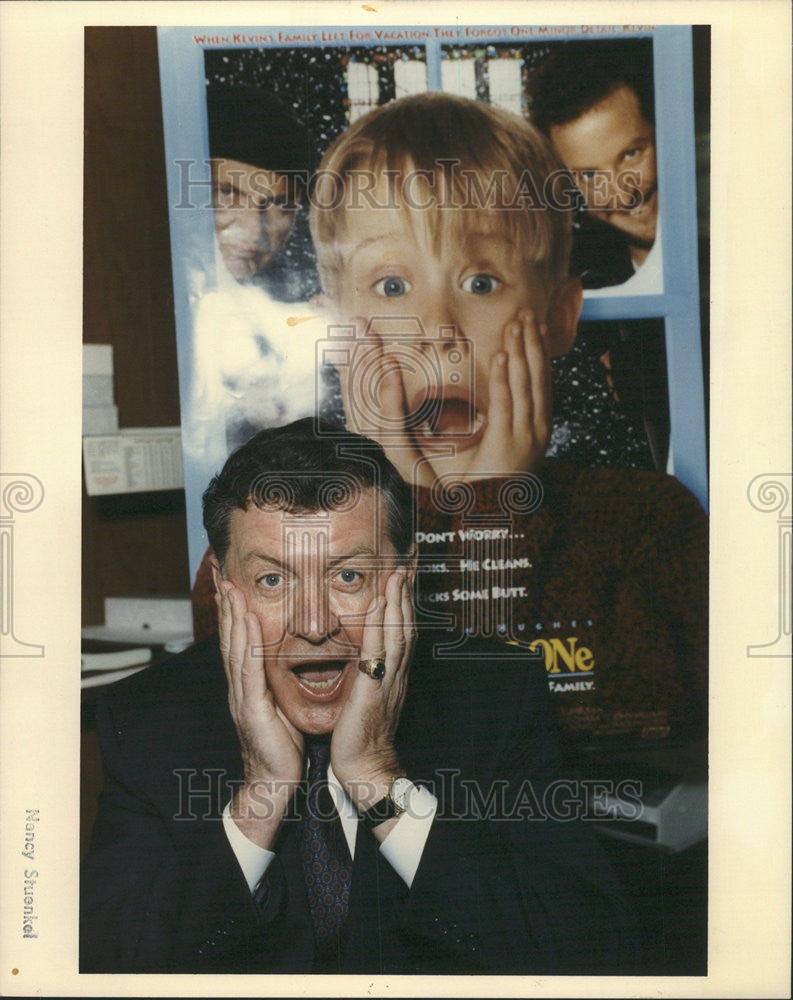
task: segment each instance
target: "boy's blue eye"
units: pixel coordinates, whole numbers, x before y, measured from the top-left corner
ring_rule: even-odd
[[[475,274],[465,279],[462,284],[463,290],[476,295],[486,295],[496,290],[500,283],[498,279],[486,274]]]
[[[412,285],[403,278],[395,276],[389,276],[378,281],[375,286],[375,290],[381,295],[388,297],[397,297],[403,295],[412,289]]]

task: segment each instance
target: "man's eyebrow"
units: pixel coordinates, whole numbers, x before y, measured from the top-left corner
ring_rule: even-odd
[[[283,570],[283,563],[277,558],[255,550],[251,550],[242,557],[241,562],[244,567],[253,562],[264,562]]]
[[[231,180],[221,179],[219,178],[212,181],[213,191],[228,190],[241,195],[243,193],[241,188]]]
[[[379,562],[382,558],[373,548],[367,545],[360,545],[344,553],[329,557],[328,562],[328,567],[332,568],[346,561],[363,556]]]
[[[639,146],[645,146],[653,144],[654,140],[651,132],[642,132],[631,140],[623,144],[616,156],[618,158],[622,157],[625,153]],[[599,167],[594,165],[572,164],[566,169],[573,173],[607,173],[610,167]]]
[[[650,144],[652,141],[652,136],[648,134],[642,133],[633,138],[632,140],[625,144],[621,151],[621,155],[634,148],[641,146]]]
[[[327,567],[332,568],[344,562],[360,557],[364,557],[379,562],[384,558],[370,546],[366,545],[359,545],[350,550],[331,556],[327,557]],[[286,567],[284,562],[275,557],[256,550],[251,550],[242,557],[241,561],[242,565],[246,566],[254,562],[263,562],[282,570]]]

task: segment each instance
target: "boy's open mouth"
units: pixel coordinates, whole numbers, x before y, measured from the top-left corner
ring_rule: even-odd
[[[470,398],[466,397],[444,395],[436,397],[424,397],[420,407],[413,408],[413,412],[420,412],[425,419],[413,426],[412,431],[417,443],[422,450],[454,444],[459,452],[476,446],[484,430],[486,419],[484,415]]]

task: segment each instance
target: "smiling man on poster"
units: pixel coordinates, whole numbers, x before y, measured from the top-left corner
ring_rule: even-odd
[[[204,518],[214,555],[220,635],[111,689],[97,716],[107,780],[82,877],[81,972],[579,973],[631,971],[634,943],[620,890],[588,829],[576,820],[582,805],[574,782],[559,779],[542,662],[508,655],[504,645],[474,639],[465,658],[448,654],[449,634],[415,628],[412,589],[416,565],[410,492],[377,444],[345,431],[317,435],[311,419],[257,435],[234,453],[204,495]]]

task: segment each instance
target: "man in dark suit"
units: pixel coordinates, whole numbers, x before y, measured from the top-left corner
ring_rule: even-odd
[[[481,639],[454,645],[448,634],[422,629],[417,642],[411,594],[416,565],[410,493],[377,444],[306,421],[258,434],[234,453],[204,495],[204,518],[214,555],[220,636],[113,687],[100,708],[98,726],[107,779],[82,878],[81,971],[441,973],[551,973],[632,972],[633,941],[619,889],[588,830],[574,819],[583,802],[573,782],[558,780],[542,663]]]

